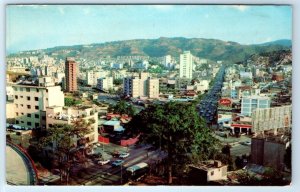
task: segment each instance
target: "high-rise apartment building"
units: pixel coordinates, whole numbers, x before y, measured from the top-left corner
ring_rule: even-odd
[[[73,92],[77,91],[77,70],[76,63],[74,59],[74,58],[67,57],[65,63],[65,69],[66,91],[69,92]]]
[[[97,81],[97,89],[101,90],[102,91],[108,91],[108,90],[113,88],[113,77],[107,77],[103,78],[99,78]]]
[[[37,84],[25,81],[17,84],[12,84],[14,98],[13,102],[7,104],[7,113],[10,114],[10,118],[14,121],[13,123],[18,126],[23,127],[30,129],[37,128],[41,127],[41,128],[45,127],[46,123],[46,116],[45,112],[47,107],[52,106],[64,106],[64,95],[62,91],[60,86],[55,86],[54,81],[51,77],[40,77]]]
[[[266,108],[270,108],[270,103],[271,101],[269,97],[265,97],[259,96],[253,95],[255,96],[251,96],[242,98],[241,111],[241,113],[242,115],[251,117],[253,111],[258,108],[261,109]]]
[[[193,55],[189,52],[191,51],[184,51],[184,53],[182,54],[180,54],[180,69],[179,74],[180,78],[183,78],[192,79],[193,62]]]
[[[157,79],[153,79],[149,77],[148,73],[141,73],[140,72],[139,77],[128,77],[124,78],[123,85],[123,90],[125,95],[130,96],[135,98],[140,97],[158,98],[159,96],[159,80]]]
[[[159,98],[159,79],[150,79],[150,77],[147,81],[147,94],[149,98]]]

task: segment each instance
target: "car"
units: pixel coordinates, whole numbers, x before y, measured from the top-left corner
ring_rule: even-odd
[[[102,160],[98,161],[98,164],[103,165],[104,165],[110,162],[110,160],[108,159],[106,160]]]
[[[240,142],[240,144],[250,146],[251,145],[251,141],[243,141],[245,142]]]
[[[121,153],[119,156],[119,157],[124,159],[125,158],[129,156],[131,154],[127,153]]]
[[[251,145],[251,141],[245,141],[244,144],[250,146]]]
[[[114,167],[116,167],[122,165],[124,162],[124,160],[117,160],[113,162],[112,165]]]
[[[96,145],[97,147],[101,147],[101,144],[100,143],[96,143]]]

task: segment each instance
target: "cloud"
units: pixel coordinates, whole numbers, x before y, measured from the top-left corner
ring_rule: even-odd
[[[209,18],[209,14],[205,14],[205,18]]]

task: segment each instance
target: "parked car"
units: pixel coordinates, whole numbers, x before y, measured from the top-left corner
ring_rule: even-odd
[[[124,162],[124,160],[117,160],[113,162],[112,165],[114,167],[122,165]]]
[[[108,160],[102,160],[98,161],[98,164],[102,165],[106,164],[110,162],[109,158]]]
[[[250,146],[251,145],[251,141],[245,141],[244,144]]]
[[[243,142],[239,142],[243,145],[251,146],[249,145],[251,145],[251,141],[245,141]]]
[[[119,156],[119,157],[124,159],[125,158],[129,156],[131,154],[127,153],[121,153]]]
[[[110,154],[114,157],[118,157],[120,154],[120,152],[116,150],[114,151]]]

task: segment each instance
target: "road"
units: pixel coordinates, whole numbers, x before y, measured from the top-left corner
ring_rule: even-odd
[[[121,166],[116,167],[112,167],[110,163],[102,166],[91,162],[89,164],[86,168],[79,169],[74,171],[70,179],[70,184],[75,185],[120,185],[122,179],[124,183],[124,174],[127,168],[135,164],[142,162],[149,162],[155,160],[159,160],[162,156],[166,156],[166,154],[162,154],[159,150],[154,151],[147,151],[147,146],[136,149],[129,149],[130,156],[124,159],[125,163]],[[119,158],[112,158],[111,161],[112,162]]]
[[[213,123],[214,120],[216,115],[218,106],[218,102],[220,98],[221,89],[222,89],[225,71],[225,66],[223,65],[219,70],[219,71],[216,75],[214,85],[210,89],[203,99],[201,101],[199,105],[199,110],[200,116],[201,116],[205,119],[208,124]]]

